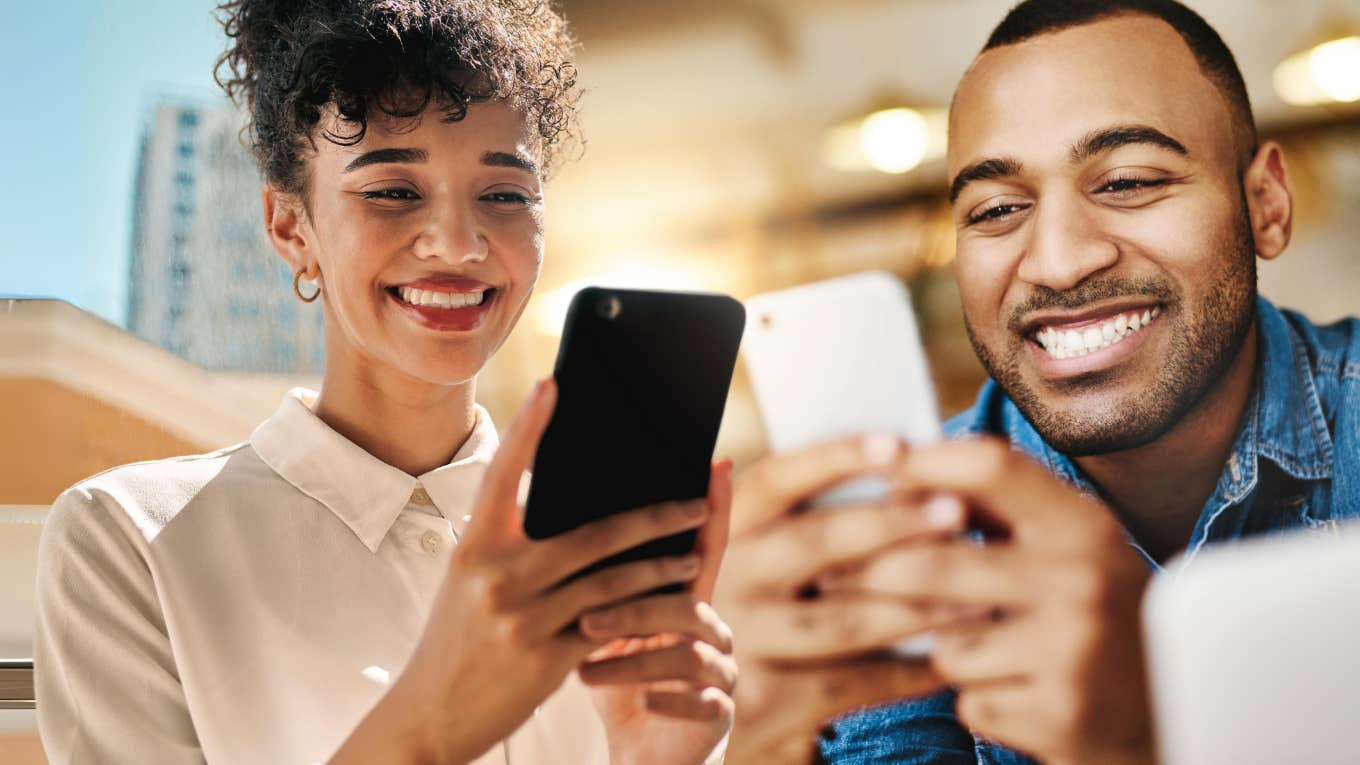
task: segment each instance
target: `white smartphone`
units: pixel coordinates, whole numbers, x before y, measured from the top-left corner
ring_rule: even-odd
[[[898,278],[888,273],[870,271],[755,296],[747,301],[747,321],[742,353],[772,451],[788,451],[843,436],[872,433],[894,433],[912,445],[938,440],[942,434],[936,399],[909,294]],[[818,496],[811,504],[817,506],[882,501],[888,490],[882,478],[864,478],[844,483]],[[903,641],[896,647],[899,653],[917,657],[928,654],[933,636],[928,634]]]
[[[940,439],[941,430],[936,399],[908,292],[896,277],[884,272],[870,271],[755,296],[747,301],[748,321],[741,351],[764,422],[770,449],[783,452],[842,436],[870,433],[892,433],[915,445]],[[841,486],[816,499],[815,504],[873,501],[884,498],[886,488],[881,480],[859,480]]]

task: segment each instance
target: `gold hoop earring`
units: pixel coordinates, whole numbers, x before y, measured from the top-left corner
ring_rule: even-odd
[[[300,290],[300,281],[305,270],[296,271],[293,283],[293,288],[295,293],[300,300],[305,303],[311,303],[318,299],[321,289],[319,285],[316,286],[316,290],[310,297],[304,296]]]

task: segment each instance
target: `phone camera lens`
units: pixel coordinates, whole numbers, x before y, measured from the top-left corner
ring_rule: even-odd
[[[607,320],[613,320],[620,314],[622,309],[621,302],[618,297],[610,295],[606,297],[597,304],[597,310],[600,316]]]

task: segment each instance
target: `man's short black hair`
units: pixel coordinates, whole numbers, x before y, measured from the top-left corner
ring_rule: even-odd
[[[1196,12],[1175,0],[1025,0],[1014,7],[992,32],[982,52],[1018,43],[1037,36],[1124,15],[1144,15],[1159,19],[1171,26],[1187,44],[1203,72],[1220,90],[1228,102],[1234,123],[1234,131],[1243,143],[1239,148],[1245,153],[1243,168],[1256,151],[1257,137],[1252,110],[1243,78],[1232,54],[1217,32]]]

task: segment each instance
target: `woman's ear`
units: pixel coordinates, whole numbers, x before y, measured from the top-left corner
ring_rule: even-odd
[[[1250,222],[1258,256],[1267,260],[1273,259],[1283,252],[1292,237],[1293,189],[1281,147],[1278,143],[1271,141],[1261,145],[1244,175],[1243,181]]]
[[[299,201],[295,196],[267,183],[261,190],[266,231],[275,250],[289,265],[292,273],[302,272],[305,279],[315,279],[319,268],[315,254],[312,250],[310,238],[310,227],[306,225],[306,220]]]

